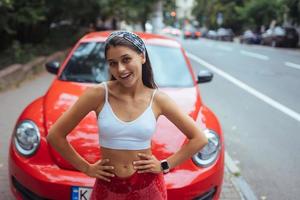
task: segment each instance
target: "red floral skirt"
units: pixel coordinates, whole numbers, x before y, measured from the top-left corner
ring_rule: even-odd
[[[91,196],[90,200],[150,200],[167,200],[167,193],[163,175],[162,173],[157,174],[151,173],[140,173],[135,172],[134,174],[129,177],[121,178],[123,177],[112,177],[110,182],[105,181],[100,179],[96,179]]]

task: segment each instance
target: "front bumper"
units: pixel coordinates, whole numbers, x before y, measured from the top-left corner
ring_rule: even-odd
[[[80,172],[61,169],[56,164],[33,164],[27,159],[20,157],[11,147],[10,151],[9,168],[10,186],[13,193],[17,199],[32,199],[36,200],[47,199],[71,199],[71,191],[72,186],[88,187],[92,187],[94,183],[94,179],[87,176]],[[177,200],[215,200],[219,199],[223,179],[224,163],[224,155],[221,153],[219,158],[214,165],[203,171],[192,169],[189,167],[192,161],[188,161],[179,169],[174,170],[173,172],[166,175],[165,178],[168,190],[168,199]]]
[[[224,157],[223,153],[221,153],[215,164],[207,169],[204,173],[203,171],[197,176],[192,177],[192,173],[197,173],[195,172],[190,172],[186,170],[178,173],[175,172],[174,176],[178,176],[176,177],[177,183],[181,183],[184,182],[182,186],[176,187],[176,185],[171,183],[172,187],[168,187],[168,184],[170,184],[170,181],[168,181],[168,177],[165,177],[168,190],[168,199],[181,200],[217,200],[219,199],[222,187],[224,170]]]
[[[10,187],[13,194],[17,199],[63,199],[71,199],[71,190],[72,186],[88,187],[92,187],[95,180],[78,171],[65,170],[60,168],[54,164],[47,150],[48,149],[39,150],[36,155],[29,158],[25,158],[19,155],[16,151],[11,145],[9,152],[9,167]],[[40,148],[45,148],[42,144]],[[43,155],[43,158],[39,157]]]

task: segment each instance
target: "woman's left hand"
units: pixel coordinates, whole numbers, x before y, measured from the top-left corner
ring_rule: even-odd
[[[146,172],[155,173],[160,173],[162,172],[161,165],[160,161],[153,155],[150,155],[142,153],[138,153],[138,155],[141,159],[142,160],[134,161],[133,163],[134,169],[138,170],[138,173],[148,173]]]

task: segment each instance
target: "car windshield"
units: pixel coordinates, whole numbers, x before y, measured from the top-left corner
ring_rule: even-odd
[[[285,34],[285,30],[283,28],[279,27],[275,27],[274,31],[275,35],[277,35],[284,36]]]
[[[86,43],[81,43],[75,51],[69,60],[60,77],[60,80],[79,82],[83,82],[100,83],[104,81],[108,81],[110,79],[110,75],[108,69],[108,64],[105,60],[104,49],[104,43],[100,42],[88,42]],[[161,46],[151,45],[147,45],[148,52],[153,70],[155,82],[157,83],[159,87],[188,87],[193,86],[193,81],[189,70],[186,62],[180,48],[167,47]]]

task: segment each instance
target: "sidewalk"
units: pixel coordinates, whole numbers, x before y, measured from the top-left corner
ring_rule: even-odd
[[[235,176],[231,174],[230,173],[226,167],[225,165],[224,175],[224,178],[220,200],[243,200],[243,199],[237,189],[234,185],[231,179],[232,176]]]

